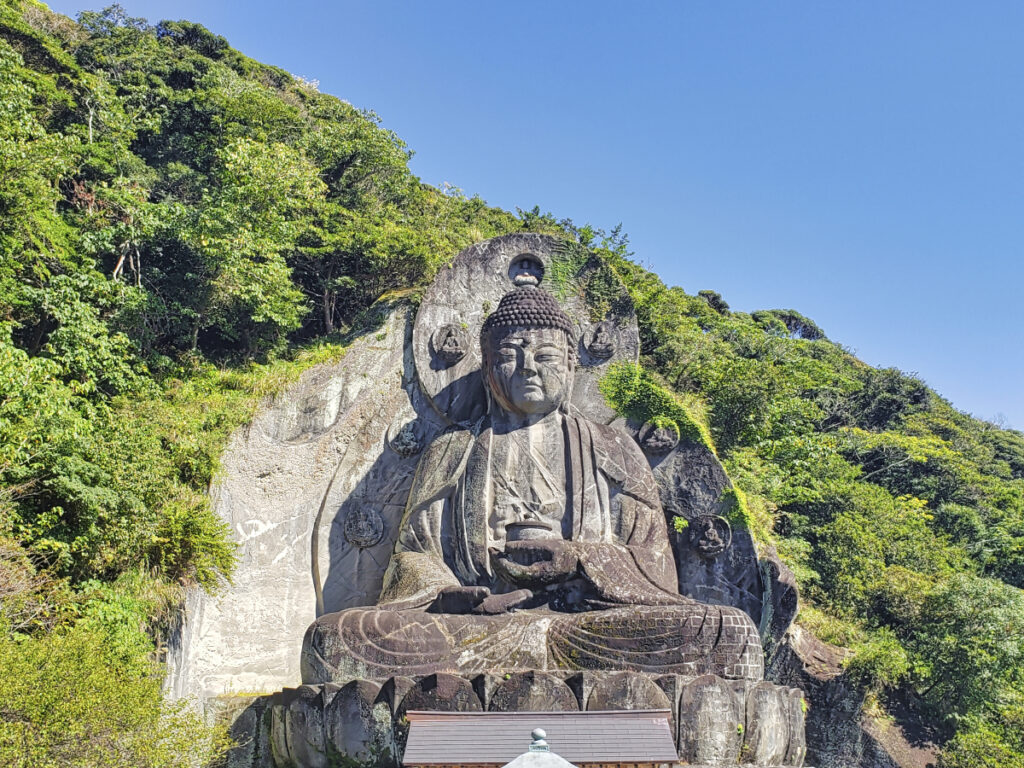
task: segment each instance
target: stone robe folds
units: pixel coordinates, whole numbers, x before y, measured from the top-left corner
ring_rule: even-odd
[[[426,610],[443,587],[484,586],[497,593],[514,589],[495,574],[488,548],[504,544],[494,541],[489,522],[493,500],[492,441],[499,439],[486,424],[476,437],[469,431],[451,431],[437,438],[422,456],[378,607],[350,609],[320,617],[307,632],[303,648],[303,683],[447,672],[502,672],[527,669],[613,669],[685,674],[713,674],[728,678],[759,680],[764,672],[759,634],[748,616],[736,608],[700,604],[679,595],[674,564],[654,477],[639,447],[622,431],[569,414],[561,417],[565,450],[566,494],[562,533],[579,557],[580,593],[574,612],[553,609],[559,602],[498,615],[434,613]],[[549,594],[563,596],[569,585],[556,585]]]

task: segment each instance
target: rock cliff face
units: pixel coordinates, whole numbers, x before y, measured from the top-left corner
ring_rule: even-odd
[[[617,418],[602,399],[597,384],[608,367],[618,361],[636,362],[639,350],[636,319],[626,294],[613,296],[604,319],[595,319],[584,292],[595,266],[563,256],[556,239],[537,235],[513,235],[474,245],[439,275],[415,314],[404,306],[382,312],[380,327],[355,342],[340,361],[311,369],[259,413],[250,425],[236,434],[222,458],[221,479],[211,491],[217,513],[230,524],[239,544],[239,565],[234,582],[214,598],[195,590],[188,597],[179,630],[169,643],[167,688],[174,697],[204,700],[228,694],[269,692],[300,683],[299,652],[306,627],[319,615],[376,602],[421,450],[442,430],[478,419],[482,388],[475,335],[483,319],[509,288],[518,253],[532,255],[526,269],[570,274],[559,283],[547,282],[576,324],[581,347],[572,404],[594,421],[609,423]],[[753,540],[745,529],[731,530],[724,516],[728,478],[708,447],[686,441],[646,451],[658,482],[667,516],[685,516],[692,524],[685,536],[672,534],[682,592],[707,603],[739,606],[759,622],[763,590]],[[647,446],[655,437],[619,420],[617,426]]]
[[[863,713],[864,695],[843,673],[842,661],[849,652],[823,642],[797,625],[792,625],[767,662],[766,677],[779,684],[799,688],[807,696],[808,710],[806,714],[807,764],[822,768],[926,768],[935,762],[938,747],[926,739],[908,737],[913,725],[882,716],[874,716]]]
[[[409,363],[405,356],[411,334],[410,309],[400,306],[384,313],[380,329],[356,341],[340,361],[308,370],[297,383],[259,412],[250,426],[236,433],[222,459],[221,479],[211,491],[216,510],[231,526],[239,545],[239,563],[234,581],[215,597],[196,590],[188,595],[180,628],[169,644],[167,687],[175,698],[193,697],[203,701],[226,694],[267,693],[299,682],[299,651],[305,629],[317,616],[314,534],[329,493],[350,477],[363,477],[390,449],[382,439],[395,419],[411,411]],[[366,561],[385,564],[393,542],[385,534],[374,545],[361,550],[350,566],[356,577],[347,586],[359,598],[371,603],[379,589],[378,568],[365,568]],[[389,480],[397,486],[409,480],[415,461],[408,468],[401,464]],[[400,509],[386,509],[393,518],[401,515]]]

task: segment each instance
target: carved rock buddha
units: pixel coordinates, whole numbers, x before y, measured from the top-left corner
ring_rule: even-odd
[[[489,414],[472,429],[454,429],[441,434],[422,454],[378,604],[324,615],[308,629],[303,646],[303,682],[313,683],[441,672],[596,669],[718,675],[723,678],[761,680],[764,662],[758,632],[748,615],[737,608],[701,604],[679,594],[675,566],[655,480],[642,451],[626,432],[585,419],[570,406],[577,344],[573,324],[550,294],[528,281],[507,294],[483,325],[480,340]]]

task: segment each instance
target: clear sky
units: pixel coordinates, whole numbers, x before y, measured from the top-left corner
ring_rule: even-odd
[[[1024,50],[1024,3],[1016,2],[584,2],[422,2],[317,2],[122,0],[130,15],[199,21],[249,56],[319,82],[321,90],[373,111],[415,151],[412,170],[429,184],[448,182],[505,209],[534,207],[607,229],[621,222],[640,261],[686,291],[718,290],[734,309],[794,308],[815,320],[829,336],[869,363],[916,373],[962,411],[1024,429]],[[81,0],[58,0],[49,7],[69,15],[102,5]]]

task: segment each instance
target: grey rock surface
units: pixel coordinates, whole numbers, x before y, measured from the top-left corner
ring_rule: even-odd
[[[361,762],[389,762],[397,751],[394,742],[392,712],[379,684],[371,681],[360,680],[351,682],[340,688],[326,706],[324,713],[325,742],[332,753],[345,756]]]
[[[333,536],[339,552],[330,563],[331,534],[337,532],[333,503],[341,505],[337,478],[364,477],[372,468],[388,490],[401,483],[403,467],[411,471],[416,459],[391,458],[395,472],[382,469],[390,451],[383,439],[387,426],[400,414],[412,412],[410,386],[403,388],[410,326],[408,309],[400,308],[385,315],[381,327],[354,343],[338,363],[315,366],[259,412],[251,424],[234,435],[221,459],[220,479],[211,490],[216,513],[228,523],[240,548],[234,581],[214,597],[193,589],[187,596],[180,628],[169,642],[167,688],[174,698],[194,697],[201,700],[226,694],[270,692],[299,682],[299,655],[304,630],[317,615],[318,590],[337,582],[339,587],[327,596],[338,602],[374,602],[395,532],[389,528],[378,546],[356,552]],[[402,505],[379,507],[389,525],[396,527]],[[374,436],[368,427],[383,425]],[[316,526],[319,514],[324,531]]]
[[[711,449],[694,440],[665,439],[653,425],[625,425],[606,405],[597,385],[609,365],[638,359],[637,322],[624,287],[605,296],[599,313],[583,290],[600,266],[567,252],[553,237],[515,234],[472,246],[438,275],[415,316],[401,306],[381,315],[382,325],[354,343],[341,361],[309,370],[234,436],[222,460],[223,478],[212,491],[217,511],[236,533],[241,555],[235,582],[215,598],[192,592],[170,651],[168,687],[176,697],[269,691],[300,682],[313,682],[241,708],[235,729],[255,728],[263,734],[237,760],[325,768],[340,756],[384,762],[402,750],[404,713],[414,709],[478,711],[669,708],[673,713],[681,752],[719,766],[755,758],[761,765],[800,764],[804,752],[802,698],[793,690],[762,682],[762,644],[775,649],[796,610],[795,583],[776,559],[760,563],[751,534],[734,515],[729,479]],[[509,322],[505,337],[489,332],[491,359],[499,346],[556,347],[566,371],[576,358],[575,378],[546,362],[556,380],[573,380],[542,420],[512,427],[497,365],[488,366],[491,407],[487,420],[479,338],[487,317],[496,328],[513,285],[522,316],[539,314],[557,324]],[[690,524],[683,533],[665,533],[676,515]],[[523,276],[547,275],[541,290]],[[507,386],[525,365],[519,360]]]
[[[511,672],[554,669],[651,670],[678,673],[708,673],[757,681],[763,676],[761,641],[748,610],[682,597],[658,485],[642,450],[626,431],[604,425],[585,413],[594,403],[573,403],[575,378],[595,378],[576,358],[588,354],[610,359],[626,347],[624,318],[633,317],[629,302],[607,302],[620,312],[589,330],[579,324],[583,308],[595,320],[588,298],[565,290],[564,306],[538,281],[540,272],[558,273],[567,284],[565,257],[582,276],[592,262],[567,257],[553,239],[526,235],[498,238],[465,250],[438,278],[418,311],[412,349],[421,389],[453,427],[432,441],[422,455],[407,494],[408,500],[377,608],[351,608],[323,615],[309,629],[302,648],[302,680],[309,684],[432,672]],[[726,519],[706,515],[691,522],[694,532],[707,520],[690,559],[728,564],[713,571],[718,582],[742,585],[742,564],[757,582],[756,555],[746,530],[736,532],[751,556],[742,562]],[[376,543],[385,527],[371,500],[347,491],[352,503],[344,530],[351,544]],[[660,462],[680,487],[691,474],[677,452]],[[660,457],[677,443],[651,437],[670,429],[649,425],[645,445]],[[388,476],[402,490],[404,474],[390,462]],[[501,294],[496,307],[489,302],[488,284]],[[463,327],[478,340],[468,348]],[[460,298],[472,286],[470,305]],[[371,471],[363,477],[380,486]],[[705,464],[715,457],[705,448]]]
[[[863,712],[864,694],[844,673],[842,663],[848,652],[820,641],[798,625],[793,625],[787,632],[772,657],[767,670],[767,678],[783,686],[800,688],[808,700],[806,715],[799,715],[805,722],[806,762],[819,768],[925,768],[937,760],[937,745],[909,738],[906,730],[915,728],[913,722],[902,723],[890,718],[876,718]]]
[[[579,711],[579,705],[575,695],[570,687],[559,677],[543,672],[527,671],[505,675],[497,684],[489,697],[487,707],[489,711],[513,712],[522,711]]]
[[[786,632],[792,624],[798,612],[798,592],[795,575],[778,557],[774,551],[769,551],[762,554],[759,561],[764,588],[760,628],[762,644],[767,660],[771,657],[782,641]]]
[[[735,686],[724,680],[710,675],[700,677],[690,682],[683,687],[678,707],[678,743],[680,759],[686,762],[717,765],[738,763],[743,739],[743,728],[746,717],[744,696],[737,693]]]
[[[635,673],[623,672],[606,675],[596,684],[587,699],[587,709],[593,711],[645,709],[649,710],[670,709],[671,703],[668,697],[651,676]]]
[[[727,492],[731,490],[732,484],[715,454],[699,441],[683,440],[666,454],[647,453],[660,491],[662,503],[668,518],[681,517],[687,521],[687,528],[681,533],[672,532],[673,547],[676,555],[681,593],[705,603],[737,607],[746,612],[757,624],[761,621],[763,590],[756,547],[748,529],[728,523],[731,507]],[[721,537],[722,546],[707,546],[708,535]]]
[[[789,742],[789,692],[763,681],[753,686],[746,698],[746,721],[742,751],[746,758],[757,764],[770,766],[781,765],[786,756]]]

